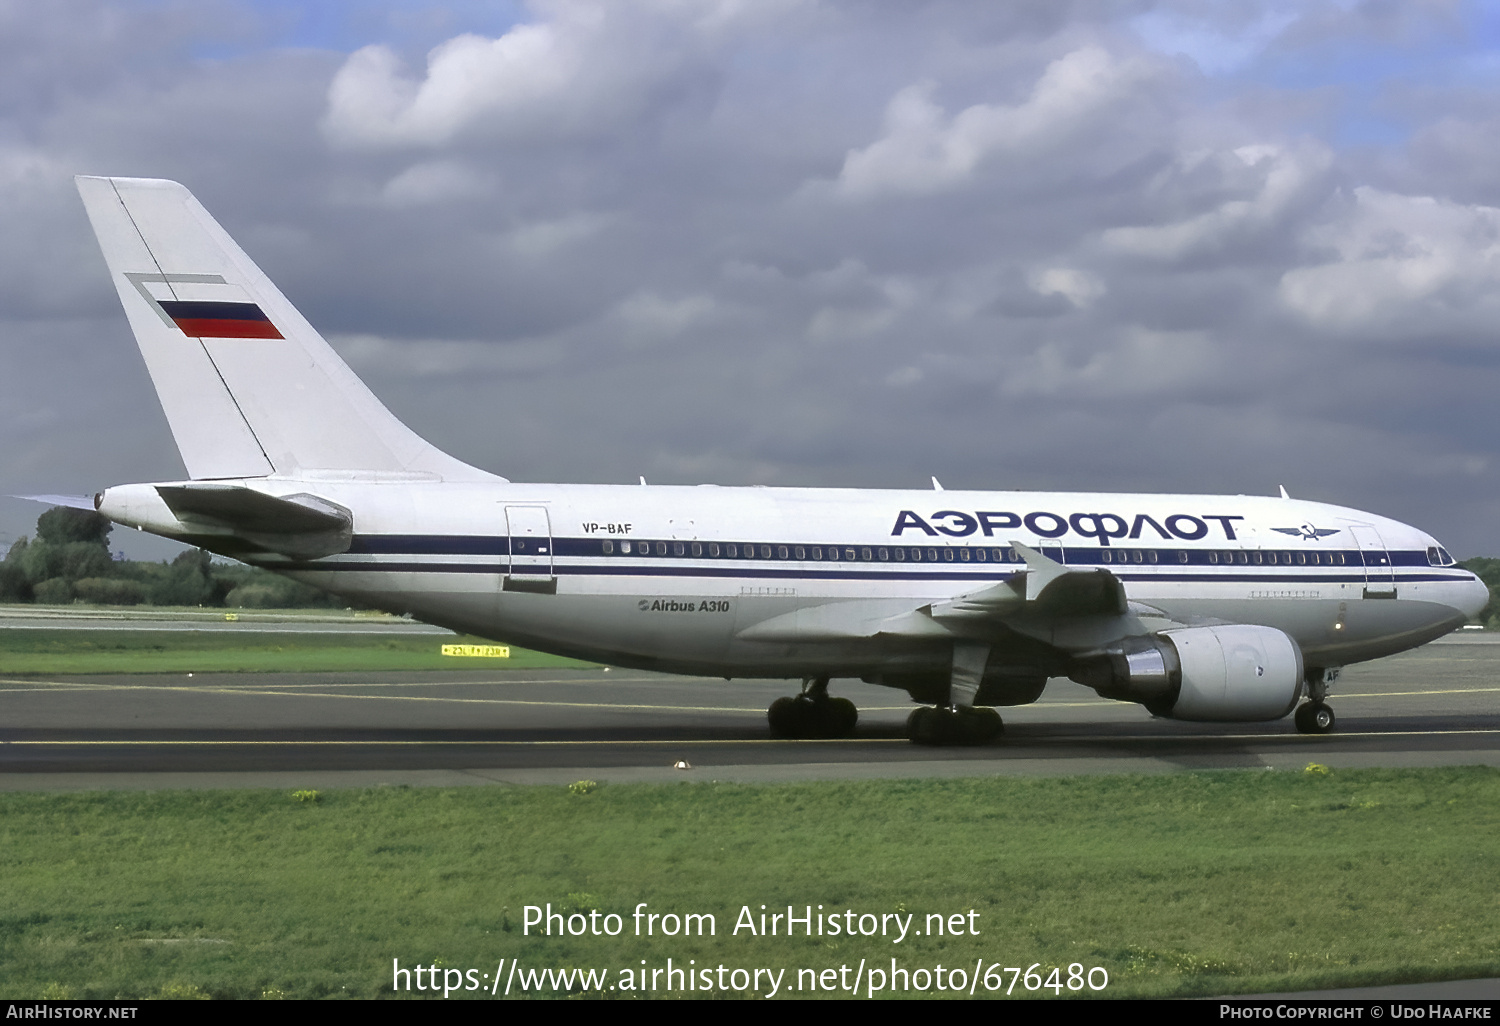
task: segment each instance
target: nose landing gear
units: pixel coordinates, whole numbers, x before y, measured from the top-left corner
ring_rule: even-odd
[[[805,679],[802,693],[794,697],[788,696],[777,699],[768,709],[768,719],[773,737],[784,739],[832,739],[852,736],[859,715],[855,706],[849,699],[830,697],[827,692],[829,677]]]
[[[1336,718],[1332,710],[1325,702],[1330,686],[1339,678],[1341,667],[1326,668],[1308,668],[1305,679],[1307,696],[1310,700],[1299,707],[1294,714],[1294,722],[1299,732],[1306,734],[1326,734],[1334,729]]]
[[[1299,732],[1306,734],[1325,734],[1332,731],[1336,722],[1336,718],[1331,708],[1323,702],[1309,702],[1300,706],[1295,712],[1294,721]]]

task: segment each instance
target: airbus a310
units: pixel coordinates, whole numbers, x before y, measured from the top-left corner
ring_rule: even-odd
[[[1003,730],[996,708],[1035,702],[1050,677],[1068,677],[1112,699],[1138,703],[1157,716],[1200,721],[1272,721],[1294,712],[1297,729],[1317,734],[1334,728],[1327,695],[1342,666],[1411,649],[1457,628],[1487,603],[1487,589],[1426,532],[1371,513],[1286,497],[958,491],[899,490],[577,485],[512,482],[442,453],[395,418],[181,184],[161,180],[79,177],[79,190],[188,473],[185,481],[108,486],[91,503],[112,521],[224,554],[364,603],[476,635],[617,666],[726,678],[801,678],[802,689],[769,707],[770,730],[782,737],[848,736],[858,719],[852,702],[828,695],[829,680],[854,677],[907,692],[916,704],[907,728],[916,743],[987,743]]]

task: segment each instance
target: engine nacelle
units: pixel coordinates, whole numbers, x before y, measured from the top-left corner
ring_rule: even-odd
[[[1295,641],[1280,630],[1264,626],[1232,625],[1175,629],[1153,635],[1126,639],[1119,651],[1082,663],[1070,677],[1097,690],[1104,697],[1142,703],[1155,715],[1193,721],[1261,721],[1281,718],[1291,711],[1300,696],[1303,682],[1303,657]]]

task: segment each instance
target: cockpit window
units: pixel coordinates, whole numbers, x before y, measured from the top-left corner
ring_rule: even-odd
[[[1427,555],[1430,565],[1443,567],[1455,565],[1457,562],[1446,549],[1441,546],[1432,546],[1427,548]]]

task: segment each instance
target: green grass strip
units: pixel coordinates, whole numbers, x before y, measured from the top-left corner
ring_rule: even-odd
[[[489,669],[589,666],[593,665],[511,646],[509,659],[442,656],[443,644],[493,644],[482,639],[444,635],[357,634],[242,631],[227,629],[179,631],[125,630],[54,630],[20,628],[0,630],[0,674],[46,674],[50,675],[206,672],[282,672]]]
[[[795,989],[799,972],[881,967],[917,969],[1057,965],[1107,969],[1106,997],[1186,996],[1500,976],[1500,771],[1484,768],[1297,773],[1245,771],[1147,776],[880,781],[761,786],[706,783],[430,790],[397,788],[294,794],[288,791],[0,794],[0,997],[390,997],[393,961],[491,975],[502,958],[528,969],[598,968],[617,986],[629,972],[674,966],[784,969],[782,996],[814,996]],[[761,905],[840,912],[953,916],[974,910],[978,935],[908,937],[754,936],[732,930],[743,906],[758,917]],[[524,906],[549,904],[566,912],[596,909],[623,917],[621,936],[523,936]],[[643,901],[649,912],[714,914],[714,937],[634,937],[630,913]]]

